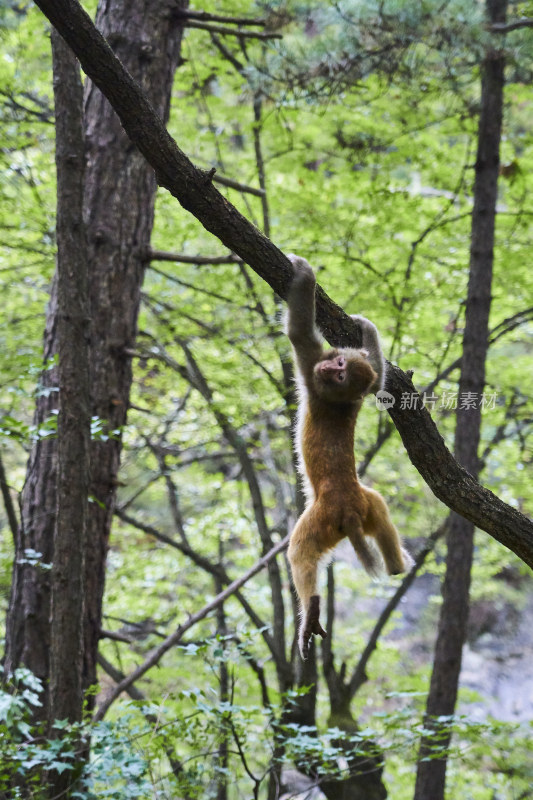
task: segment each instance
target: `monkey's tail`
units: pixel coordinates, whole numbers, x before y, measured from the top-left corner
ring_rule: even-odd
[[[352,538],[352,543],[359,559],[366,572],[373,578],[381,578],[386,572],[384,561],[381,552],[374,540],[364,535]]]
[[[412,568],[414,566],[415,562],[413,558],[407,550],[401,545],[401,550],[404,562],[404,571],[409,572]]]

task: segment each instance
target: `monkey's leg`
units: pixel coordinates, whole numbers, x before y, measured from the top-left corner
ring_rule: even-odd
[[[318,565],[321,557],[328,548],[323,545],[317,525],[317,519],[311,507],[299,519],[291,535],[288,553],[288,557],[291,565],[292,577],[301,605],[301,617],[298,635],[298,644],[303,661],[307,659],[311,635],[319,635],[324,639],[327,634],[319,623],[320,607],[320,598],[317,592],[317,577]]]
[[[369,504],[367,515],[364,521],[364,533],[374,537],[382,553],[388,573],[392,575],[407,571],[413,564],[412,558],[402,546],[399,534],[391,519],[386,502],[377,491],[363,487],[364,492]]]

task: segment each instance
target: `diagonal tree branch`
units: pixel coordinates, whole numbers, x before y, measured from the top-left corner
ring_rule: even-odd
[[[86,73],[107,97],[119,116],[126,132],[155,170],[158,182],[175,196],[184,208],[194,215],[204,227],[241,258],[282,297],[286,296],[292,273],[288,259],[213,186],[210,174],[196,168],[175,143],[139,86],[116,57],[87,14],[75,0],[35,0],[38,6],[71,46]],[[533,522],[480,485],[453,457],[439,433],[427,409],[406,407],[402,403],[402,394],[417,395],[411,379],[396,366],[388,365],[387,388],[396,402],[390,413],[412,462],[438,498],[448,506],[490,534],[520,557],[528,566],[533,567]],[[335,345],[361,346],[361,333],[356,324],[318,288],[316,298],[318,323],[328,341]]]
[[[254,566],[238,579],[234,581],[211,601],[181,625],[158,646],[150,652],[144,662],[140,665],[114,687],[99,707],[94,717],[94,722],[100,721],[114,701],[125,691],[145,674],[149,669],[157,664],[165,654],[181,640],[185,632],[206,617],[266,566],[281,552],[287,547],[289,538],[288,534],[257,562]]]

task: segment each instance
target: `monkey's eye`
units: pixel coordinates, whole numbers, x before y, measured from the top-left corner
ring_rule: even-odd
[[[346,361],[344,357],[343,356],[339,356],[341,357],[338,357],[337,362],[338,366],[342,368],[343,367],[345,366]]]
[[[346,375],[347,374],[343,371],[338,373],[337,374],[337,380],[339,383],[344,382]]]

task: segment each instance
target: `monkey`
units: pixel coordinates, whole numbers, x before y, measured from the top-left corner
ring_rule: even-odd
[[[361,484],[358,479],[354,451],[354,432],[357,417],[365,395],[382,389],[385,376],[385,362],[375,324],[360,315],[352,316],[362,329],[362,348],[326,348],[315,324],[315,276],[312,268],[304,258],[288,255],[294,270],[288,294],[288,311],[286,331],[292,345],[295,365],[298,400],[295,446],[306,499],[306,507],[291,533],[288,554],[294,584],[301,606],[298,643],[302,658],[306,660],[312,635],[327,636],[320,623],[320,598],[317,592],[317,573],[320,560],[347,536],[367,573],[375,576],[381,572],[384,564],[388,573],[394,575],[408,570],[413,564],[390,517],[386,502],[378,492]]]

